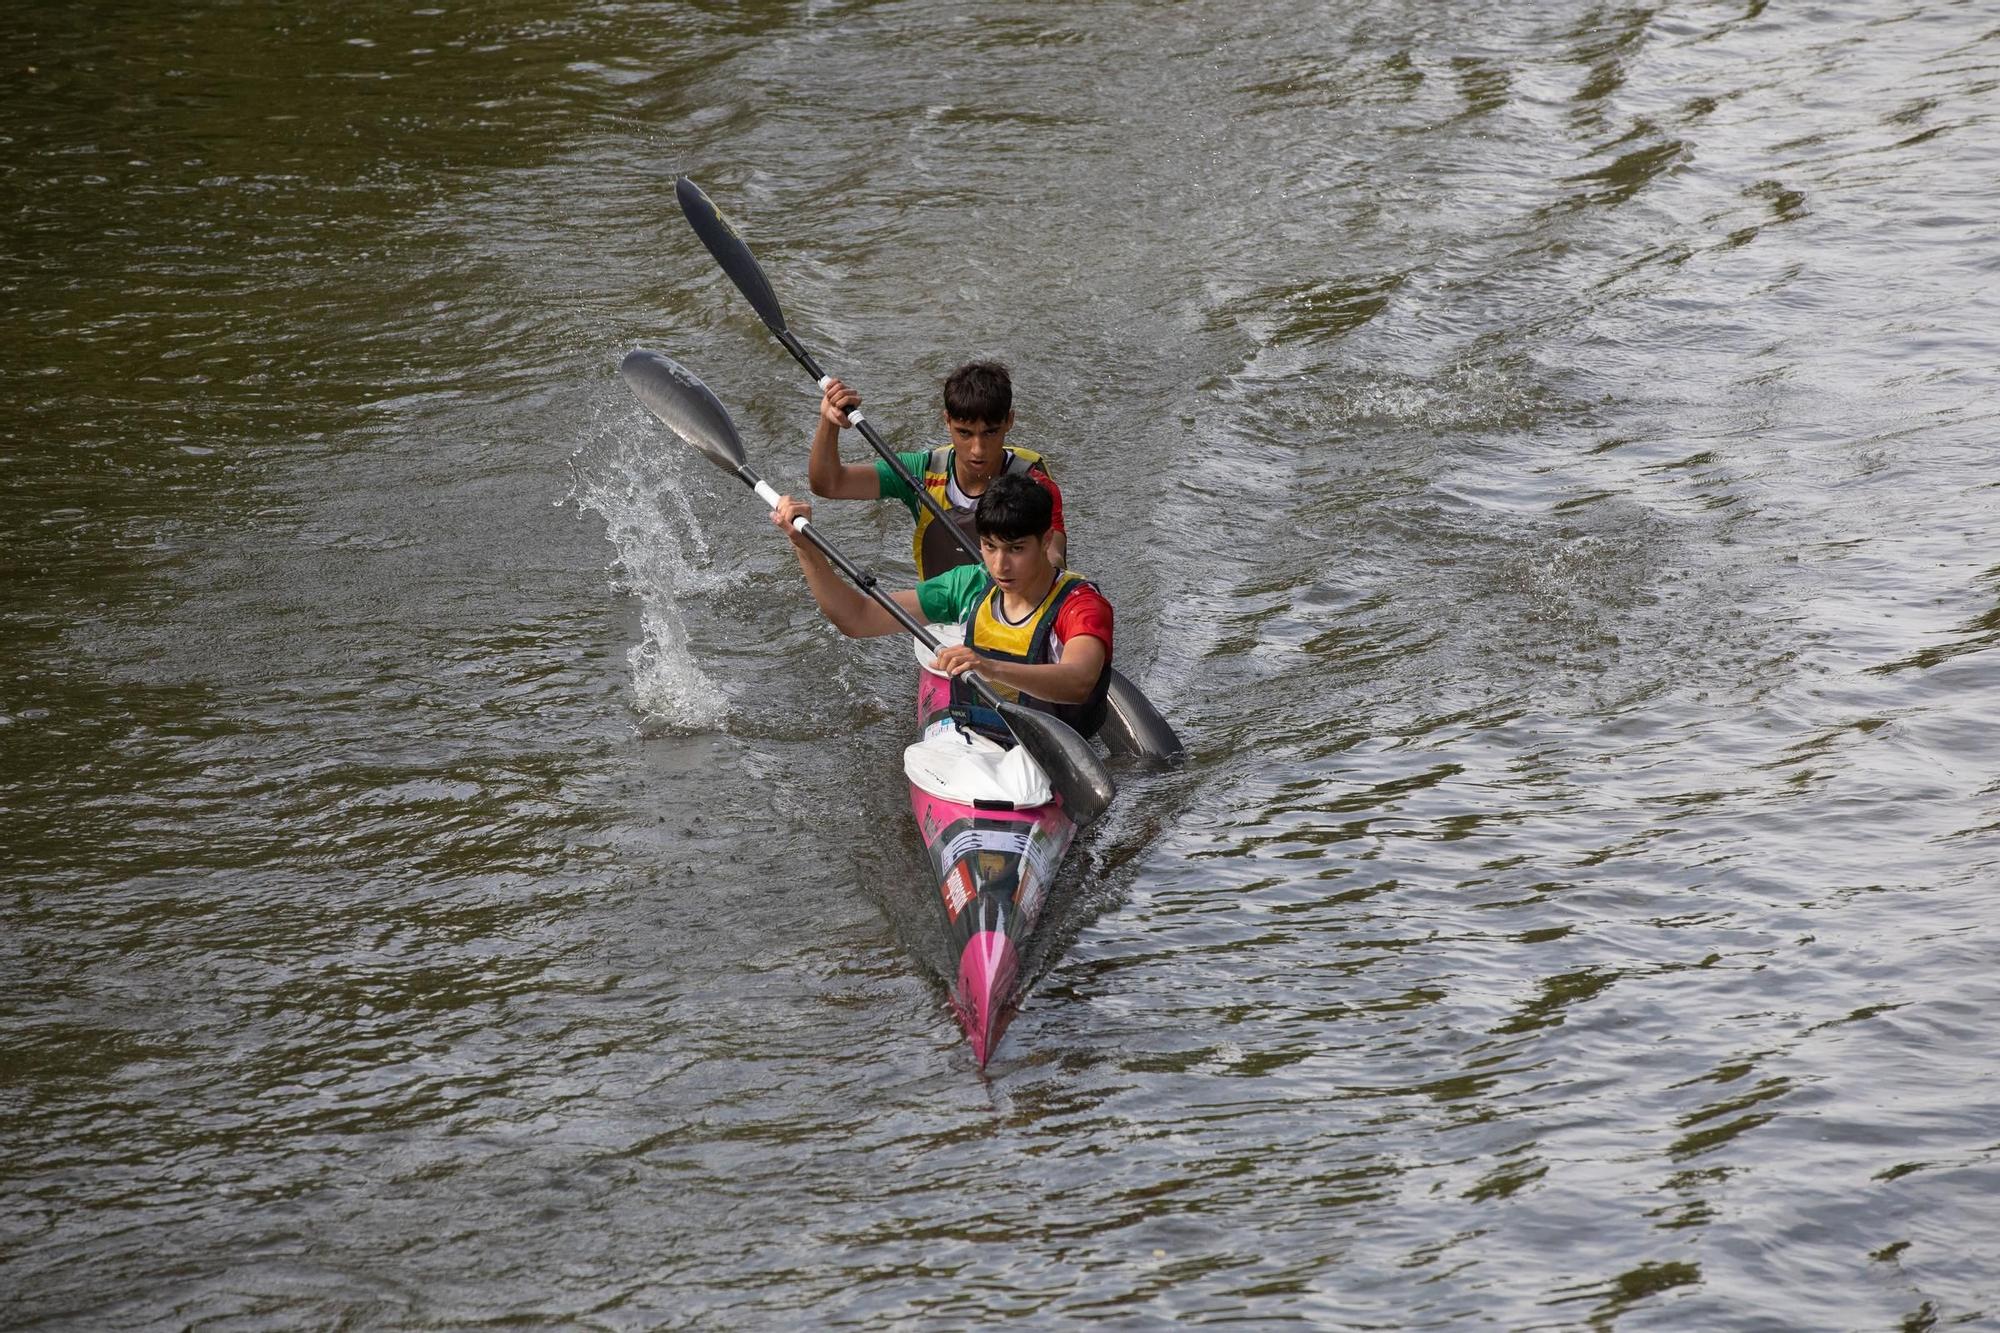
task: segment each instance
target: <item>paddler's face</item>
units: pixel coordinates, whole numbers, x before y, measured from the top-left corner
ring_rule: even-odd
[[[1037,536],[1009,539],[983,533],[979,539],[983,562],[990,577],[1004,592],[1023,595],[1038,590],[1047,579],[1053,568],[1047,549],[1048,533]]]
[[[946,416],[945,420],[950,441],[956,452],[960,485],[975,492],[998,473],[1005,456],[1005,439],[1015,420],[1011,410],[1002,422],[980,422]]]

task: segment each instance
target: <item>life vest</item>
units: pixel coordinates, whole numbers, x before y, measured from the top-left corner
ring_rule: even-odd
[[[967,616],[965,642],[984,658],[1029,664],[1046,664],[1055,660],[1051,654],[1051,641],[1058,613],[1066,600],[1081,587],[1096,587],[1075,572],[1059,571],[1048,593],[1032,615],[1019,625],[1008,623],[999,613],[1003,592],[996,584],[977,602]],[[1056,703],[1039,699],[993,681],[986,683],[1001,698],[1058,717],[1086,738],[1094,734],[1105,722],[1111,672],[1107,661],[1088,699],[1081,703]],[[972,710],[974,724],[980,723],[979,713],[985,711],[975,691],[961,680],[953,680],[952,704]]]
[[[920,581],[959,566],[976,562],[976,557],[970,554],[942,527],[928,508],[918,505],[912,555]],[[978,547],[973,517],[977,496],[964,505],[955,504],[950,496],[953,489],[954,449],[949,445],[930,450],[920,480],[941,508],[953,516],[954,523],[965,535],[974,552]],[[1047,473],[1040,454],[1030,450],[1010,448],[999,475],[1026,475],[1032,468],[1041,467]]]

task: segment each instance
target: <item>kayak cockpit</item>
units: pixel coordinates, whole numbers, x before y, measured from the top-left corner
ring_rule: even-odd
[[[984,809],[1028,809],[1049,803],[1054,795],[1046,775],[1023,747],[1004,747],[978,731],[958,726],[953,719],[944,716],[928,727],[922,739],[904,749],[904,771],[911,784],[935,797]]]

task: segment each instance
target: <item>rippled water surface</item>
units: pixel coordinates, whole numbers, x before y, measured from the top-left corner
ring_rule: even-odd
[[[248,6],[22,5],[0,17],[0,310],[0,871],[0,1324],[17,1328],[1166,1326],[1929,1329],[2000,1322],[2000,1052],[1994,890],[2000,883],[2000,28],[1982,6],[1158,3]],[[982,1076],[943,1007],[929,888],[896,774],[911,685],[902,645],[845,643],[819,622],[757,501],[647,419],[614,372],[628,347],[655,345],[696,368],[729,406],[760,471],[801,490],[814,392],[680,221],[671,183],[696,176],[755,244],[795,326],[905,449],[933,441],[938,378],[973,354],[1014,366],[1021,426],[1064,482],[1074,558],[1119,605],[1119,664],[1167,706],[1193,751],[1179,771],[1120,770],[1121,802],[1079,841],[1027,1007]],[[895,581],[908,578],[901,511],[829,504],[823,526]]]

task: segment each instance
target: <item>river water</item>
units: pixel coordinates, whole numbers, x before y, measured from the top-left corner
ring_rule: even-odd
[[[0,118],[0,536],[0,1323],[10,1328],[1159,1326],[1915,1330],[1999,1323],[2000,472],[2000,31],[1982,5],[1251,3],[880,3],[271,7],[195,2],[10,8]],[[1119,769],[1120,803],[1079,841],[1027,1006],[983,1076],[944,1009],[921,857],[896,775],[911,691],[906,646],[846,643],[819,622],[757,501],[650,421],[615,374],[628,348],[655,345],[699,371],[732,410],[758,469],[800,491],[815,394],[680,221],[671,186],[692,173],[752,240],[798,330],[904,449],[933,442],[939,377],[975,354],[1013,365],[1021,425],[1064,482],[1074,558],[1119,606],[1118,662],[1166,706],[1192,750],[1178,771]],[[907,519],[880,506],[825,505],[825,530],[894,582],[907,577]]]

